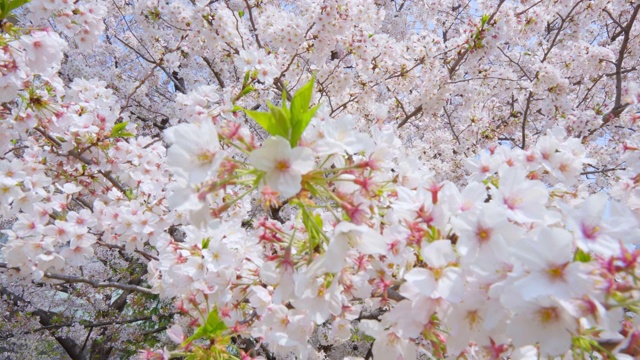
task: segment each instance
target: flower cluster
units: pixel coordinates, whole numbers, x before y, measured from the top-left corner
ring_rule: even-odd
[[[0,0],[0,273],[0,339],[7,341],[0,351],[23,352],[23,357],[67,356],[74,359],[104,357],[249,359],[266,358],[493,359],[632,358],[640,357],[640,266],[640,153],[637,25],[640,5],[628,2],[542,1],[537,2],[483,1],[467,6],[446,2],[400,2],[356,0],[228,1]]]
[[[576,345],[576,339],[591,342],[624,341],[620,329],[624,317],[623,304],[638,300],[633,279],[639,270],[633,265],[613,270],[602,265],[631,255],[640,233],[638,219],[630,210],[603,195],[591,195],[574,187],[585,164],[591,163],[582,144],[559,129],[552,129],[527,151],[500,144],[468,160],[469,181],[463,189],[448,181],[440,181],[423,166],[411,166],[392,128],[376,126],[370,134],[358,132],[350,118],[313,120],[300,145],[292,148],[286,139],[274,135],[261,144],[221,135],[225,150],[209,142],[209,148],[195,146],[193,133],[208,134],[208,139],[219,140],[214,126],[241,126],[219,116],[203,124],[183,124],[170,129],[169,163],[180,164],[174,174],[188,174],[193,181],[182,183],[197,192],[197,200],[221,221],[216,227],[190,228],[183,243],[173,241],[161,247],[155,285],[166,295],[182,294],[182,306],[191,316],[217,309],[226,325],[237,335],[256,337],[276,353],[308,357],[315,351],[307,340],[316,327],[328,323],[337,328],[361,331],[374,338],[373,353],[376,358],[414,358],[418,352],[455,356],[462,354],[490,357],[528,351],[545,357],[586,350]],[[248,195],[267,206],[267,210],[284,210],[289,217],[255,220],[251,228],[242,228],[242,221],[251,210],[250,202],[240,201]],[[202,159],[207,173],[181,159]],[[383,310],[376,321],[364,316],[370,309]],[[602,282],[611,276],[626,285]],[[334,342],[344,341],[344,336],[336,336]]]

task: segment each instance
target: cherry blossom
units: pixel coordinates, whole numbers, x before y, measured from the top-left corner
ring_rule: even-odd
[[[549,1],[527,2],[496,0],[471,3],[343,0],[319,1],[226,0],[216,1],[35,0],[2,2],[0,18],[0,269],[0,358],[105,358],[336,359],[438,359],[639,358],[638,302],[639,296],[640,145],[639,30],[640,5],[632,2]]]
[[[310,171],[314,168],[314,159],[311,150],[301,147],[291,148],[286,140],[280,137],[271,137],[265,141],[264,145],[250,154],[249,162],[257,169],[265,172],[264,179],[266,184],[286,198],[296,195],[301,189],[302,176]]]

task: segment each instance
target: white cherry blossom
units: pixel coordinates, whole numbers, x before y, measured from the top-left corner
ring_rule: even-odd
[[[261,148],[253,151],[249,157],[249,162],[257,169],[265,172],[264,179],[266,184],[286,198],[296,195],[302,189],[301,184],[302,176],[312,170],[314,166],[314,159],[313,154],[310,149],[302,147],[291,148],[288,141],[281,137],[272,137],[267,139]]]

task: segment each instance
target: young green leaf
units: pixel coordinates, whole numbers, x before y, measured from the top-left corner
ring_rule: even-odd
[[[312,79],[296,92],[292,100],[290,109],[291,113],[291,125],[292,129],[291,136],[289,139],[292,147],[296,146],[303,133],[317,110],[319,105],[309,110],[309,106],[312,98],[313,88],[315,77],[312,77]]]
[[[5,18],[9,15],[8,12],[8,5],[7,0],[0,0],[0,19],[4,19]]]
[[[301,115],[305,113],[309,110],[309,106],[312,96],[313,87],[315,78],[311,77],[313,78],[303,86],[297,91],[292,99],[290,109],[293,116],[297,115]]]
[[[296,146],[304,131],[319,108],[320,104],[319,104],[314,107],[306,112],[301,116],[297,118],[292,117],[292,129],[290,141],[292,147]]]
[[[577,248],[575,253],[574,256],[574,261],[581,262],[590,262],[591,260],[592,259],[590,254],[586,252],[585,252],[579,248]]]
[[[287,108],[287,92],[286,87],[283,86],[282,93],[282,106],[283,108]]]
[[[133,189],[129,188],[125,190],[125,195],[129,200],[133,200],[134,198],[134,196]]]
[[[202,338],[214,338],[220,335],[223,331],[227,329],[226,324],[219,318],[217,307],[214,307],[209,313],[206,323],[198,328],[191,337],[188,338],[184,341],[183,346],[195,340]]]
[[[291,122],[288,113],[282,108],[277,107],[270,103],[268,103],[268,106],[275,122],[278,127],[279,131],[278,135],[282,136],[286,139],[290,139],[291,129]]]
[[[209,246],[211,241],[211,237],[207,237],[202,240],[202,249],[207,249]]]
[[[10,16],[12,11],[30,2],[30,0],[0,0],[0,19],[5,19]]]
[[[280,132],[272,114],[267,112],[251,111],[253,110],[243,109],[245,113],[257,123],[271,135],[279,135]]]
[[[9,2],[7,10],[10,12],[26,4],[32,0],[14,0]]]
[[[311,109],[308,108],[312,98],[314,79],[313,77],[310,81],[297,91],[293,98],[289,108],[287,107],[286,94],[286,90],[283,90],[281,107],[277,107],[268,102],[269,113],[263,112],[259,112],[243,109],[248,116],[252,118],[266,130],[269,134],[282,136],[290,142],[291,147],[295,147],[312,118],[318,109],[318,105]]]
[[[239,99],[256,90],[255,89],[253,86],[249,85],[242,89],[241,93],[237,96],[237,99]]]
[[[481,27],[485,27],[483,26],[486,25],[490,17],[488,14],[484,14],[481,19]]]
[[[247,85],[249,81],[251,75],[251,71],[247,71],[244,76],[243,83],[243,87]]]
[[[135,135],[131,133],[126,131],[125,129],[128,124],[128,122],[123,122],[121,123],[115,124],[112,130],[110,137],[113,138],[131,137]]]

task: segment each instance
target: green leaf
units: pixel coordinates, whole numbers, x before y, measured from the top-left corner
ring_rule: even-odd
[[[29,0],[0,0],[0,20],[4,20],[12,15],[11,12],[19,7],[23,6],[24,5],[29,2],[31,1]]]
[[[227,329],[226,324],[219,318],[217,307],[214,307],[209,313],[206,323],[198,328],[192,336],[188,338],[183,342],[183,346],[195,340],[202,338],[214,338],[220,335],[223,331]]]
[[[321,216],[318,214],[317,213],[314,217],[314,220],[320,230],[321,229],[323,228],[323,222]]]
[[[268,102],[269,112],[259,112],[243,109],[247,115],[253,119],[260,125],[270,134],[274,136],[278,135],[290,141],[291,148],[296,146],[303,133],[318,109],[319,104],[309,110],[309,106],[312,98],[313,87],[315,78],[314,76],[310,81],[297,91],[293,97],[289,109],[287,106],[287,100],[286,88],[282,92],[282,102],[281,107],[277,107]],[[253,87],[249,87],[251,92]]]
[[[110,137],[113,138],[131,137],[134,136],[132,133],[125,131],[125,129],[128,124],[128,122],[120,122],[122,123],[115,124],[112,130]]]
[[[202,240],[202,249],[208,249],[209,245],[210,245],[211,239],[212,238],[208,237]]]
[[[312,183],[308,183],[305,188],[307,190],[314,196],[317,197],[321,196],[320,192],[314,187]]]
[[[256,90],[255,89],[255,88],[250,85],[243,88],[243,89],[239,95],[238,95],[237,99],[239,99]]]
[[[312,79],[298,90],[293,97],[291,103],[291,112],[293,116],[305,114],[309,110],[309,106],[312,96],[313,87],[315,78],[312,77]]]
[[[578,248],[575,253],[574,256],[574,261],[582,262],[584,263],[592,261],[590,260],[592,259],[590,254],[583,251],[582,249]]]
[[[243,87],[247,85],[245,84],[248,84],[251,74],[251,71],[247,71],[245,74],[243,81]]]
[[[287,109],[287,92],[286,87],[283,86],[282,93],[282,98],[281,103],[282,108]]]
[[[254,111],[246,109],[243,109],[244,112],[270,134],[275,135],[280,134],[274,119],[271,113],[265,112]]]
[[[0,0],[0,19],[4,19],[5,18],[9,15],[8,12],[8,5],[7,0]]]
[[[10,12],[30,2],[30,0],[12,0],[14,1],[10,1],[7,8],[7,12]]]
[[[291,121],[285,107],[285,109],[277,107],[270,103],[267,104],[273,117],[274,121],[278,128],[279,132],[278,134],[286,139],[290,139],[291,129]]]
[[[308,211],[305,206],[301,206],[302,214],[302,220],[308,235],[308,249],[310,253],[313,253],[316,248],[322,241],[324,235],[323,230],[323,223],[320,215],[316,214],[315,216]]]
[[[128,123],[129,122],[120,122],[122,123],[115,124],[112,130],[112,134],[115,133],[119,132],[125,129]]]
[[[312,77],[312,79],[297,91],[292,100],[290,109],[291,113],[291,122],[292,130],[290,139],[290,143],[292,147],[296,146],[304,131],[320,106],[318,105],[311,109],[309,107],[312,98],[313,88],[315,77]]]
[[[245,11],[242,10],[238,11],[238,14],[241,19],[244,15],[244,12]]]
[[[134,198],[133,189],[129,188],[125,190],[125,196],[130,200],[132,200]]]
[[[481,25],[483,28],[485,24],[486,25],[490,17],[488,14],[484,14],[481,19]]]
[[[275,122],[273,119],[273,115],[270,113],[262,111],[255,111],[246,109],[242,109],[247,115],[260,125],[263,129],[267,130],[268,133],[273,135],[273,133],[275,130]]]
[[[290,143],[292,147],[296,146],[304,131],[319,108],[320,104],[319,104],[314,107],[308,111],[302,116],[297,119],[292,116],[292,120],[295,119],[294,125],[293,123],[292,128]]]

